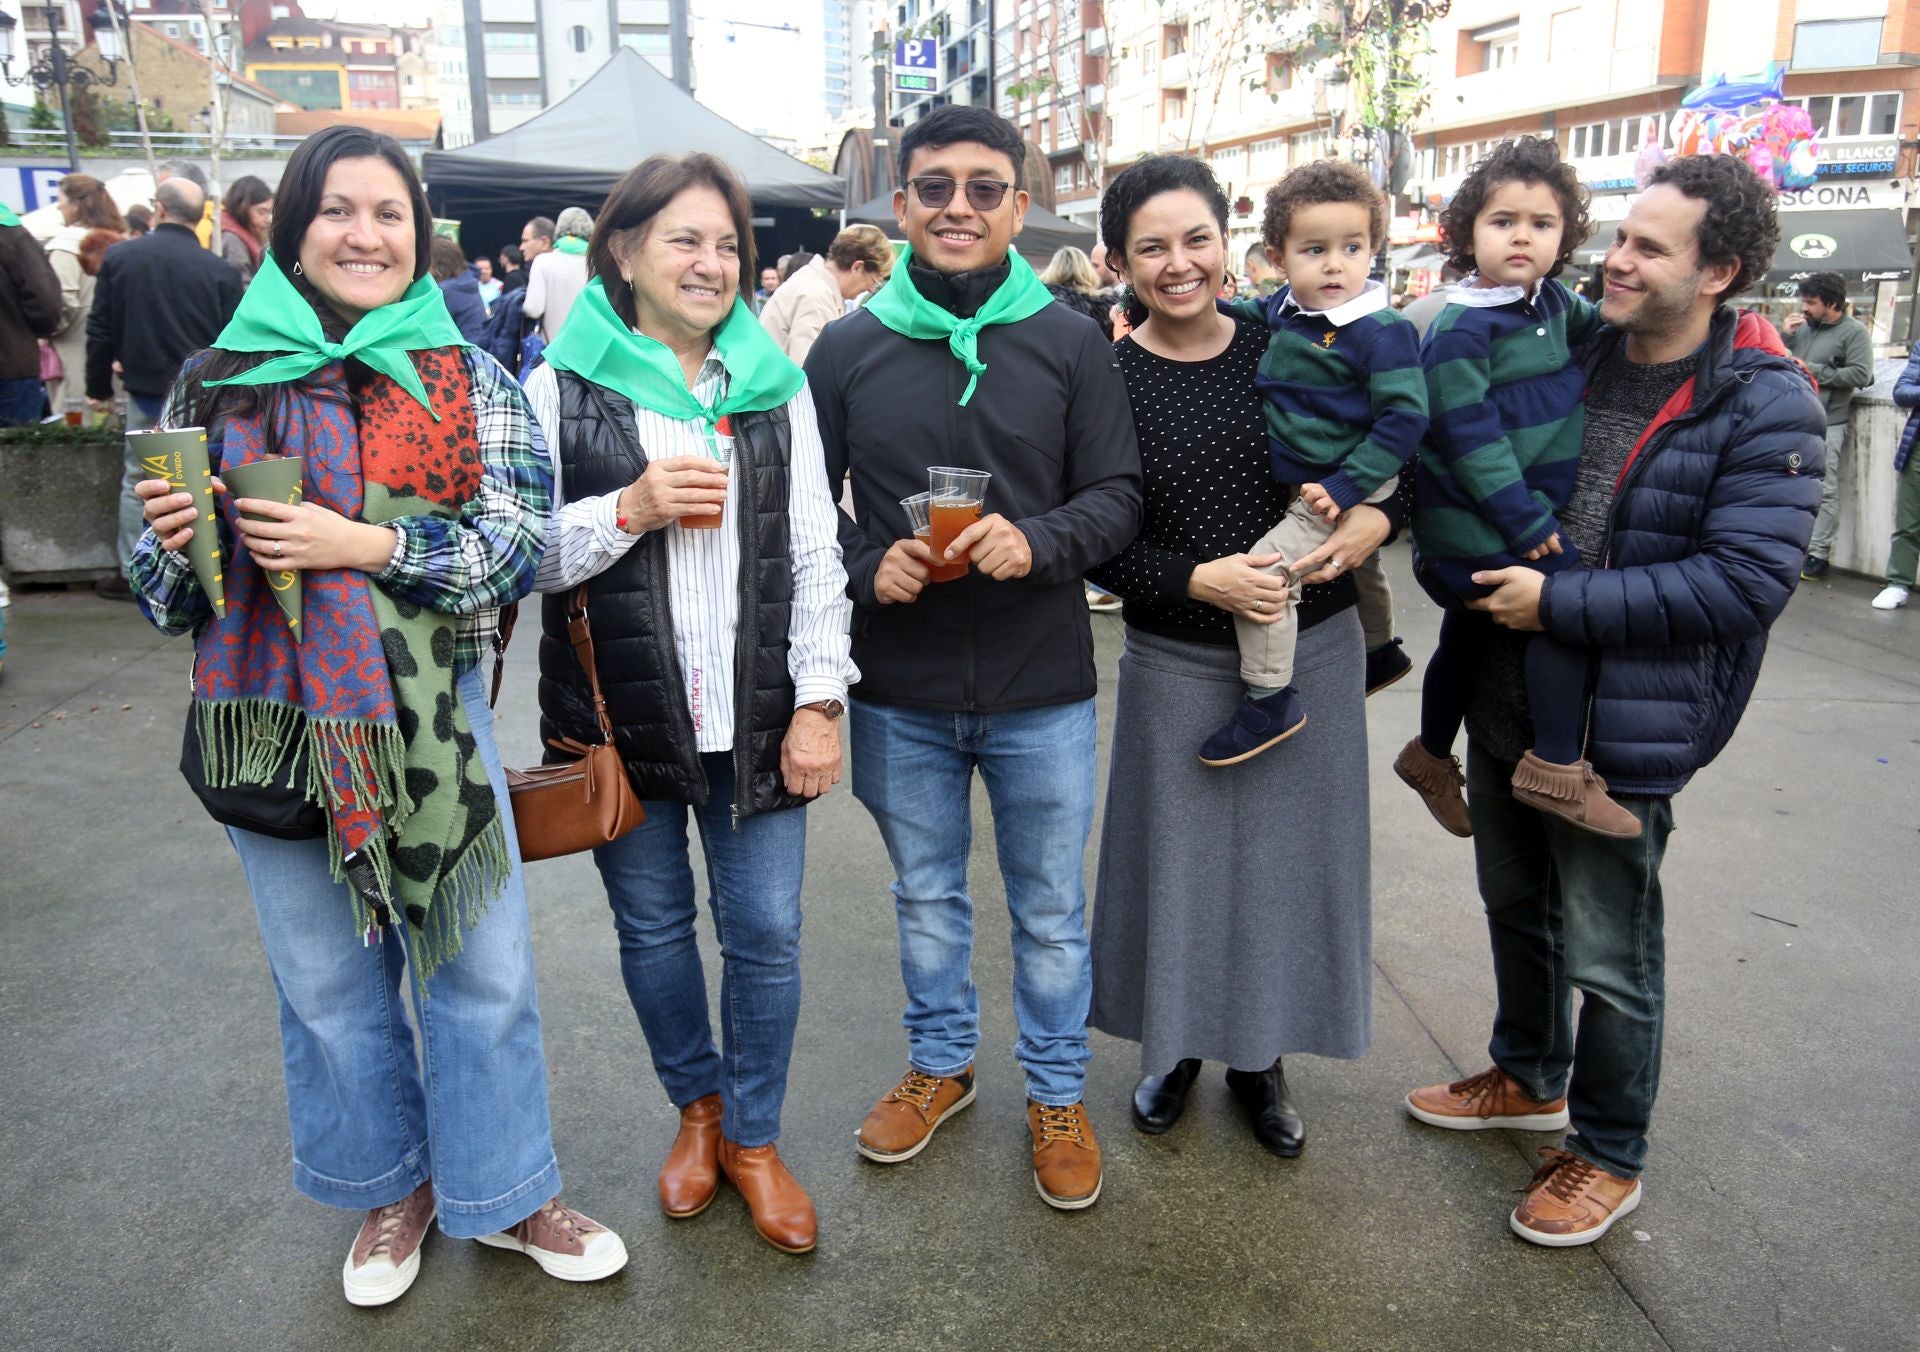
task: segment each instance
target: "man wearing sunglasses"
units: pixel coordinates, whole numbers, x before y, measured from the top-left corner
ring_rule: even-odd
[[[894,1165],[920,1153],[940,1123],[973,1101],[979,1001],[970,976],[974,909],[967,887],[973,773],[985,782],[1013,932],[1014,992],[1036,1186],[1049,1206],[1080,1210],[1098,1199],[1102,1162],[1083,1104],[1091,978],[1082,873],[1094,806],[1096,743],[1092,641],[1081,576],[1131,541],[1141,518],[1141,475],[1130,409],[1108,339],[1090,320],[1057,304],[1011,247],[1029,200],[1018,188],[1025,149],[1012,125],[984,108],[944,107],[904,131],[894,206],[910,247],[869,306],[825,327],[806,363],[833,483],[850,473],[854,512],[841,518],[840,537],[856,606],[854,655],[863,675],[851,707],[852,790],[876,818],[892,864],[909,1048],[909,1071],[869,1112],[856,1138],[860,1155]],[[900,500],[927,491],[934,465],[989,472],[983,516],[956,536],[943,562],[969,562],[964,577],[931,584],[929,545],[915,539]]]

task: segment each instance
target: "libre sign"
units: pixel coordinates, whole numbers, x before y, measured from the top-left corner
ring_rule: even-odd
[[[937,44],[932,38],[902,39],[895,44],[893,66],[893,88],[895,92],[913,94],[931,94],[937,92]]]

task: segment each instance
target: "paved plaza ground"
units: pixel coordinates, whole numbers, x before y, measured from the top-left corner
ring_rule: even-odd
[[[1210,1065],[1186,1118],[1166,1137],[1139,1136],[1125,1114],[1137,1069],[1131,1046],[1096,1034],[1088,1101],[1107,1159],[1106,1191],[1089,1213],[1053,1214],[1033,1193],[1010,1006],[1008,928],[988,830],[976,832],[977,972],[985,1006],[979,1101],[914,1162],[883,1170],[854,1156],[853,1128],[905,1065],[889,871],[874,825],[843,788],[811,810],[803,1007],[781,1151],[819,1204],[823,1239],[813,1257],[783,1257],[757,1239],[732,1193],[691,1223],[661,1217],[653,1179],[674,1127],[620,983],[607,904],[585,857],[531,866],[529,878],[556,1134],[568,1200],[622,1232],[634,1258],[620,1277],[586,1288],[551,1281],[520,1256],[431,1235],[419,1284],[394,1307],[357,1312],[342,1301],[338,1271],[356,1222],[293,1193],[273,996],[236,858],[177,776],[191,650],[155,634],[131,608],[78,592],[15,592],[0,709],[0,1012],[6,1109],[0,1112],[0,1348],[64,1348],[804,1348],[1847,1349],[1920,1348],[1920,1250],[1912,1161],[1920,1095],[1920,606],[1887,615],[1865,605],[1877,582],[1804,586],[1779,626],[1756,697],[1731,748],[1679,798],[1667,870],[1669,993],[1665,1063],[1642,1208],[1598,1246],[1555,1253],[1516,1241],[1504,1222],[1541,1136],[1443,1133],[1412,1124],[1398,1105],[1407,1088],[1483,1067],[1492,987],[1468,844],[1443,835],[1389,769],[1417,716],[1415,679],[1373,699],[1375,1046],[1359,1062],[1289,1061],[1311,1134],[1302,1159],[1282,1163],[1254,1145]],[[536,759],[531,638],[511,654],[501,736],[510,763]],[[1424,661],[1436,623],[1392,550],[1409,650]],[[1096,617],[1104,740],[1122,631],[1118,617]]]

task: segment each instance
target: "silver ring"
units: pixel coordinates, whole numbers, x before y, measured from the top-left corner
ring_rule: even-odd
[[[1256,611],[1264,611],[1266,608],[1266,603],[1262,600],[1257,599],[1254,604]]]
[[[1330,573],[1338,573],[1342,568],[1342,564],[1337,560],[1332,560],[1326,565],[1327,569]]]
[[[283,546],[281,541],[276,540],[274,544],[274,558],[280,558],[283,553]]]

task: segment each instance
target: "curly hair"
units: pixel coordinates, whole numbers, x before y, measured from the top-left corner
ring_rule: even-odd
[[[1780,236],[1774,191],[1745,161],[1732,156],[1711,154],[1678,157],[1655,170],[1648,187],[1665,184],[1707,205],[1695,235],[1700,259],[1704,265],[1736,263],[1739,268],[1721,298],[1728,301],[1763,279],[1770,268]]]
[[[1520,137],[1503,142],[1473,167],[1441,214],[1440,229],[1447,262],[1464,274],[1478,271],[1473,251],[1474,224],[1495,190],[1506,183],[1544,184],[1556,195],[1563,221],[1559,252],[1546,277],[1557,277],[1592,233],[1588,194],[1575,170],[1561,158],[1556,141],[1546,137]]]
[[[1845,306],[1847,289],[1844,276],[1838,272],[1822,271],[1812,273],[1800,281],[1797,288],[1797,295],[1803,298],[1814,298],[1829,306],[1840,307]]]
[[[1267,193],[1261,235],[1265,244],[1278,252],[1282,249],[1295,212],[1309,206],[1339,203],[1361,206],[1369,211],[1371,243],[1376,250],[1386,242],[1388,226],[1387,201],[1364,170],[1346,161],[1318,160],[1293,169]]]

